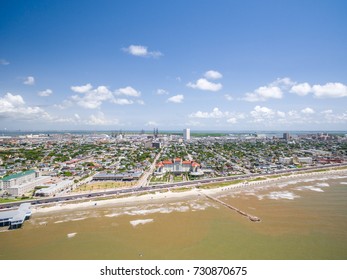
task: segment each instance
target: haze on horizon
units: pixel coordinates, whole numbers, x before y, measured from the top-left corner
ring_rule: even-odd
[[[151,130],[155,127],[164,130],[180,130],[187,127],[197,131],[210,130],[238,131],[301,130],[345,130],[347,122],[347,28],[347,2],[342,0],[328,1],[277,1],[273,0],[257,1],[214,1],[210,0],[194,1],[161,1],[157,0],[141,1],[29,1],[1,1],[0,11],[0,130],[30,129],[51,130]]]

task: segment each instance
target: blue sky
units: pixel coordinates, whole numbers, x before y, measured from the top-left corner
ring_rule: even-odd
[[[182,129],[186,127],[196,130],[347,130],[347,1],[320,1],[246,1],[233,0],[167,1],[87,1],[1,1],[0,7],[0,130],[7,129],[139,129],[152,130],[155,126],[162,130]]]

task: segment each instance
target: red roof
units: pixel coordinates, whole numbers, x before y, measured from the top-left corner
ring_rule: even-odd
[[[182,164],[189,164],[190,166],[191,162],[192,161],[183,161]]]
[[[176,158],[174,161],[176,162],[181,161],[181,158]]]
[[[165,164],[172,164],[172,161],[168,160],[166,160],[161,163]]]
[[[163,167],[165,165],[161,162],[160,162],[155,166],[159,167]]]
[[[201,165],[195,162],[193,162],[192,165],[194,167],[200,166]]]

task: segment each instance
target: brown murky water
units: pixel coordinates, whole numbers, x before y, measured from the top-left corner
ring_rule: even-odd
[[[255,223],[225,207],[202,196],[179,201],[168,200],[161,203],[141,203],[137,205],[108,206],[68,211],[36,214],[19,230],[0,232],[0,259],[347,259],[347,176],[343,177],[336,176],[331,179],[323,178],[313,181],[308,180],[292,181],[288,184],[280,183],[267,186],[259,186],[249,187],[245,190],[227,190],[217,196],[222,200],[262,219],[261,223]]]

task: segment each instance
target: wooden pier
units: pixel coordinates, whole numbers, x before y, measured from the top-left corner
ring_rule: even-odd
[[[206,197],[227,207],[228,208],[235,211],[240,214],[247,217],[250,221],[255,222],[260,222],[261,220],[261,219],[255,216],[249,214],[237,208],[222,201],[218,199],[213,197],[206,194],[202,194]]]

